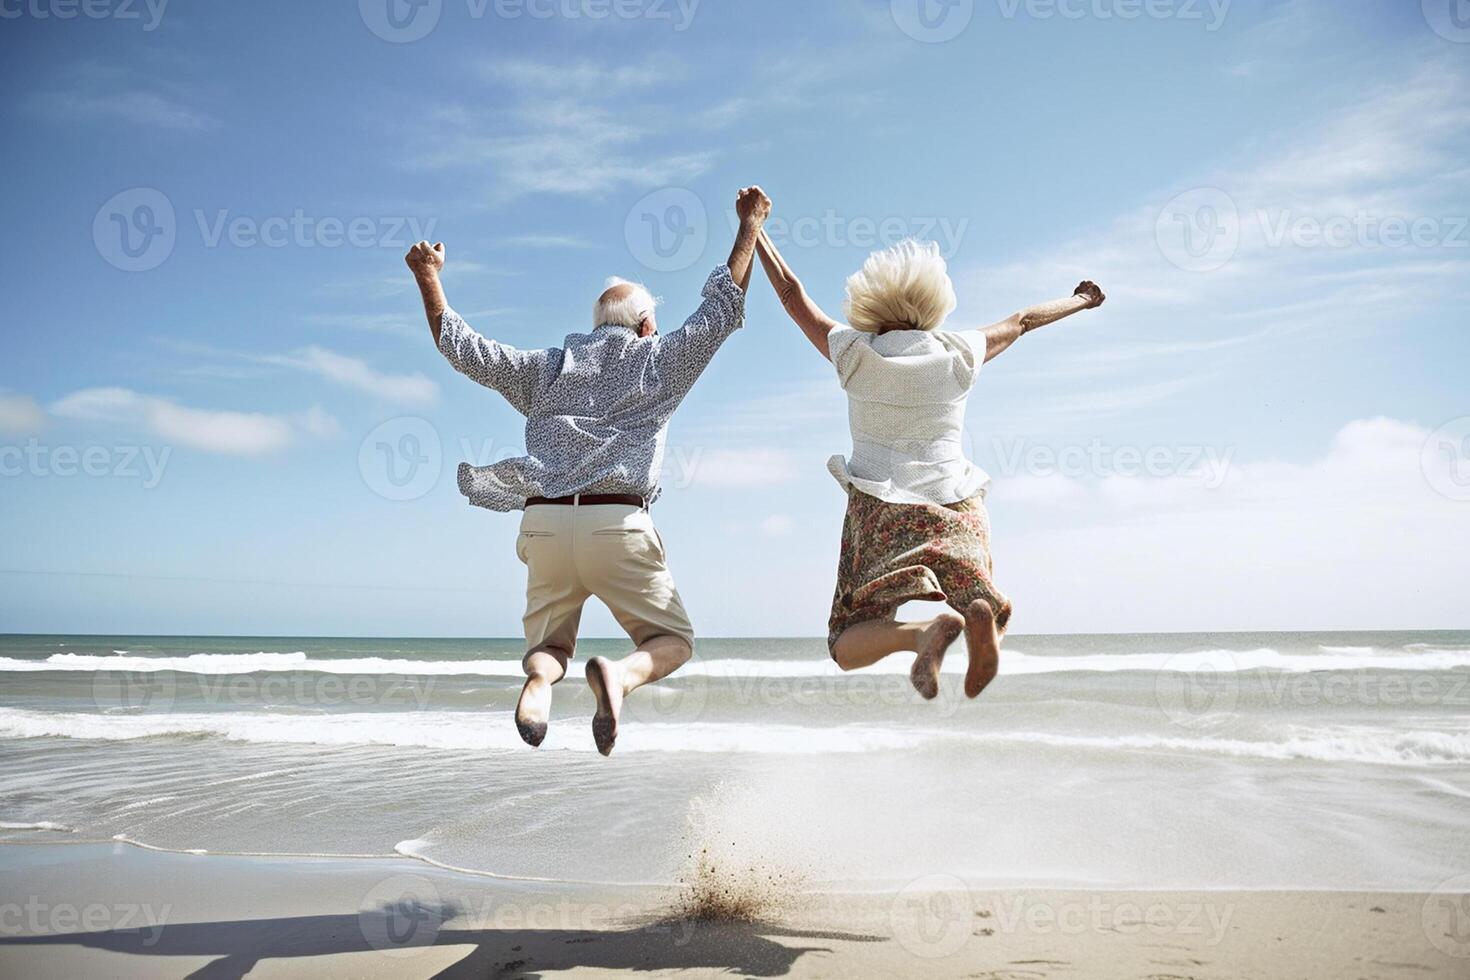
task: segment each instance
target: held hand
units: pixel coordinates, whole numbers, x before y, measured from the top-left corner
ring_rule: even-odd
[[[742,223],[751,223],[758,227],[763,226],[771,211],[772,202],[759,186],[752,186],[740,190],[737,195],[736,210]]]
[[[418,279],[436,278],[445,265],[445,247],[442,242],[431,245],[426,241],[421,241],[412,247],[405,257],[405,261]]]
[[[1102,290],[1094,283],[1090,281],[1082,281],[1074,291],[1074,295],[1084,297],[1088,302],[1087,308],[1091,309],[1101,306],[1105,301],[1106,297]]]

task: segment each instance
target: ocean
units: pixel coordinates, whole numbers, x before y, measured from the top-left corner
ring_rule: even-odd
[[[557,690],[549,737],[539,751],[520,743],[510,717],[521,682],[519,640],[0,636],[0,841],[89,842],[115,840],[172,851],[277,855],[390,855],[489,876],[606,884],[674,883],[701,855],[777,869],[814,889],[885,890],[940,872],[982,887],[1427,890],[1470,865],[1470,632],[1299,633],[1012,636],[1005,643],[1000,676],[977,701],[962,698],[963,646],[951,650],[939,700],[924,703],[907,684],[908,654],[852,675],[836,670],[821,639],[701,639],[695,660],[671,679],[629,697],[617,750],[606,760],[595,752],[581,663],[594,654],[620,655],[624,641],[582,640],[571,675]]]

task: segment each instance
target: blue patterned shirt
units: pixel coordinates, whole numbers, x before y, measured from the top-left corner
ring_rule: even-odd
[[[590,334],[570,334],[560,349],[520,350],[480,336],[453,310],[444,311],[438,348],[458,372],[504,396],[526,419],[526,456],[478,467],[462,462],[458,472],[458,487],[472,504],[498,511],[520,510],[531,496],[560,497],[580,492],[638,494],[652,501],[658,497],[668,421],[722,344],[743,322],[745,295],[723,264],[706,280],[701,307],[676,332],[644,338],[624,326],[600,326]]]

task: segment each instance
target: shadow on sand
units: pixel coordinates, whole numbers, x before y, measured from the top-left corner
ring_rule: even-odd
[[[0,938],[0,952],[18,946],[65,945],[152,957],[213,957],[212,961],[189,976],[203,980],[242,978],[259,962],[374,951],[408,958],[397,960],[404,974],[414,974],[412,952],[433,947],[473,947],[465,956],[433,975],[439,977],[537,977],[543,972],[581,967],[607,971],[722,970],[745,976],[775,977],[788,974],[798,959],[807,954],[831,952],[830,946],[782,944],[772,937],[813,941],[882,942],[886,936],[798,930],[776,925],[659,919],[624,929],[452,928],[455,909],[418,907],[349,914],[171,924],[156,930],[136,929]]]

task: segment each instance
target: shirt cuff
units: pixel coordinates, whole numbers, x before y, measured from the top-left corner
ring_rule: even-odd
[[[722,299],[731,305],[739,326],[743,318],[746,293],[734,280],[728,265],[722,264],[711,273],[702,291],[703,297],[707,299]]]
[[[457,343],[460,335],[466,326],[465,321],[451,308],[447,307],[441,315],[438,348],[441,354],[448,358],[453,359],[453,355],[457,348]]]

